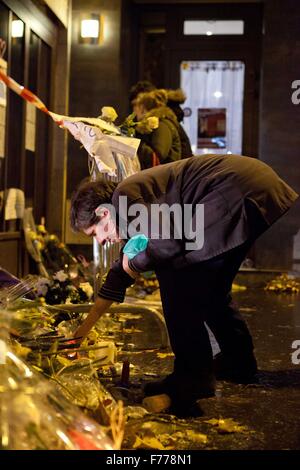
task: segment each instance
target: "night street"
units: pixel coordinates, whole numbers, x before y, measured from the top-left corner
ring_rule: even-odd
[[[219,381],[217,387],[217,397],[201,400],[201,406],[204,412],[204,417],[187,420],[174,419],[167,414],[147,415],[143,418],[129,421],[127,435],[124,443],[126,448],[131,448],[136,434],[151,439],[152,433],[161,443],[177,449],[211,449],[226,450],[241,449],[245,450],[270,449],[277,450],[298,449],[300,445],[300,365],[292,365],[291,358],[293,341],[300,339],[300,295],[277,294],[265,291],[260,287],[234,293],[234,298],[247,322],[253,335],[258,362],[260,385],[238,385]],[[157,357],[157,350],[129,354],[130,361],[143,371],[142,380],[156,380],[157,376],[169,373],[172,369],[172,357]],[[133,339],[138,348],[143,346],[137,342],[140,334],[143,338],[142,342],[145,347],[160,341],[158,330],[153,327],[153,318],[146,334],[136,333]],[[225,430],[215,424],[206,422],[215,419],[225,419]],[[133,376],[133,382],[139,383],[140,376],[136,370]],[[207,435],[207,441],[196,436],[191,431]],[[230,427],[231,420],[227,423],[228,418],[244,428]],[[149,330],[153,331],[154,338],[149,335]],[[150,427],[145,423],[151,423]],[[246,280],[244,275],[242,281]],[[161,350],[163,354],[167,351]]]

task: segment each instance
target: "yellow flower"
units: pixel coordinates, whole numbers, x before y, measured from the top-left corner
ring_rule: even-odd
[[[38,225],[37,227],[37,231],[42,234],[46,234],[46,230],[44,226],[45,225]]]
[[[37,233],[33,231],[28,231],[27,234],[29,238],[29,239],[34,240],[36,240],[38,237]]]
[[[89,299],[91,299],[93,295],[93,288],[89,282],[84,282],[79,284],[80,288],[84,291],[88,298]]]
[[[101,108],[101,113],[100,118],[108,122],[114,122],[118,116],[118,115],[114,108],[112,107],[106,106]]]
[[[146,118],[144,118],[140,121],[137,122],[136,127],[137,132],[141,133],[142,134],[148,134],[152,133],[152,131],[158,127],[159,123],[159,118],[154,116],[150,116]]]
[[[147,118],[148,126],[149,124],[150,129],[157,129],[159,125],[159,121],[158,117],[154,116],[152,116]]]
[[[37,240],[34,240],[35,247],[36,247],[38,251],[41,251],[43,249],[43,245],[40,241],[36,239]]]

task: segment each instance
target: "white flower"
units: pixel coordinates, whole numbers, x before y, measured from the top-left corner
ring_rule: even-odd
[[[36,288],[38,296],[43,296],[43,297],[47,294],[50,283],[50,280],[42,277],[43,278],[39,278],[36,285]]]
[[[152,116],[147,118],[148,126],[149,124],[150,129],[154,129],[158,128],[159,124],[159,120],[158,117],[154,116]]]
[[[101,114],[100,118],[106,121],[110,122],[114,122],[118,116],[118,115],[114,108],[112,107],[106,106],[101,108]]]
[[[59,271],[53,275],[53,279],[58,280],[60,282],[64,282],[68,279],[68,275],[62,270]]]
[[[85,283],[80,283],[80,288],[84,291],[90,301],[91,297],[92,299],[93,293],[93,288],[90,284],[89,282],[83,282]]]

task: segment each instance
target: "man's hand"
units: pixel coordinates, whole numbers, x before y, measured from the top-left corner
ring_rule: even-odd
[[[91,308],[90,312],[85,320],[74,333],[74,338],[82,338],[80,341],[81,343],[86,336],[87,336],[89,332],[101,316],[106,313],[109,308],[114,301],[106,299],[99,297],[95,300],[95,304]]]
[[[139,275],[140,274],[130,269],[128,262],[128,258],[126,254],[124,254],[123,257],[122,265],[124,270],[130,276],[134,279],[136,279]]]

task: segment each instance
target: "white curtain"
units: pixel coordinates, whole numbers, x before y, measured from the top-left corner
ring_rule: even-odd
[[[213,153],[231,153],[242,154],[242,130],[243,108],[244,82],[244,74],[245,68],[243,63],[238,61],[208,61],[188,61],[181,63],[181,86],[187,97],[184,108],[191,115],[184,118],[183,125],[190,139],[194,154]],[[198,112],[202,108],[226,108],[226,148],[203,149],[197,148]]]

